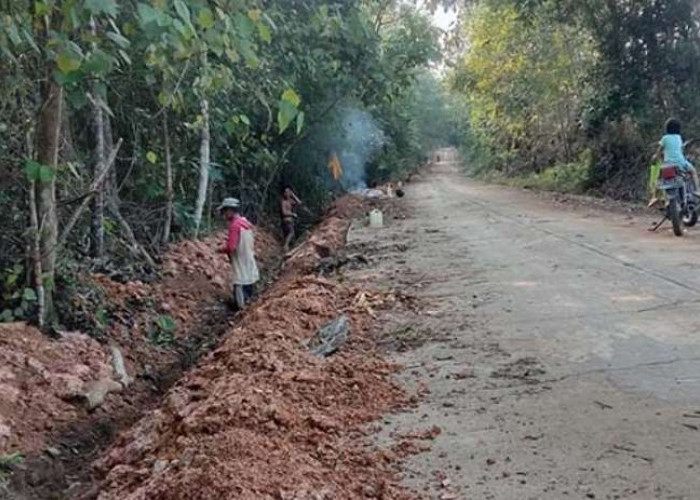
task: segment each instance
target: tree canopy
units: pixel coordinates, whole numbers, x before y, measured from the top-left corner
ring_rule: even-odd
[[[697,107],[700,102],[694,94],[700,75],[700,35],[696,2],[681,0],[576,1],[572,0],[479,0],[462,3],[462,30],[457,36],[465,48],[455,63],[450,78],[453,90],[462,97],[469,109],[470,134],[465,139],[473,164],[486,171],[519,176],[542,176],[547,171],[575,183],[567,188],[593,191],[624,198],[637,198],[644,190],[646,170],[666,119],[674,115],[684,123],[684,135],[691,139],[698,133]]]

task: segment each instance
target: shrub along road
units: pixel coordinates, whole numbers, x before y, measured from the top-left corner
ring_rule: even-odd
[[[696,498],[700,487],[698,444],[700,437],[700,345],[698,326],[700,230],[692,230],[683,238],[674,238],[668,229],[652,234],[645,230],[652,219],[589,207],[563,208],[528,192],[478,184],[462,176],[456,162],[442,161],[409,186],[406,201],[412,214],[406,221],[393,222],[380,232],[367,228],[351,231],[351,247],[385,249],[373,269],[355,271],[354,279],[365,279],[374,285],[399,287],[425,303],[422,315],[385,314],[388,345],[396,350],[395,358],[406,366],[405,381],[427,396],[417,410],[388,418],[384,431],[387,440],[417,428],[440,427],[430,451],[408,459],[406,483],[421,490],[429,483],[432,498],[554,499],[571,498]]]

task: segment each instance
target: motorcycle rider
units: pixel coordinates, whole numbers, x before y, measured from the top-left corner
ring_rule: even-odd
[[[681,124],[679,120],[672,118],[665,123],[665,133],[659,142],[659,146],[653,159],[658,160],[663,152],[663,160],[664,166],[676,166],[682,171],[687,172],[691,175],[693,182],[693,194],[700,199],[700,192],[697,191],[700,186],[697,171],[693,165],[686,159],[683,150],[684,144],[681,135]],[[655,196],[650,203],[650,206],[656,203],[658,200]]]

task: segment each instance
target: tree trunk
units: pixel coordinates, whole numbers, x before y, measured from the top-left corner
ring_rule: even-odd
[[[29,281],[30,274],[33,279],[33,284],[35,288],[37,297],[37,315],[38,325],[40,329],[44,329],[45,309],[45,291],[42,278],[43,274],[41,262],[41,244],[39,224],[36,196],[36,180],[31,178],[28,191],[30,218],[30,237],[28,259],[32,266],[32,273],[27,273],[29,287]],[[32,159],[34,156],[33,129],[27,133],[27,146],[26,157]]]
[[[45,307],[42,324],[50,325],[54,322],[55,316],[53,300],[53,294],[55,287],[55,270],[58,229],[58,221],[56,207],[56,176],[59,152],[63,101],[63,89],[53,81],[52,76],[48,75],[49,80],[44,91],[43,105],[38,118],[37,135],[37,159],[39,163],[50,168],[51,175],[40,176],[36,184],[37,212],[40,236],[42,280],[45,292]]]
[[[94,151],[92,157],[92,178],[96,179],[100,177],[103,169],[105,168],[105,156],[107,153],[105,143],[104,111],[102,105],[102,99],[97,89],[97,85],[93,84],[91,93],[92,125]],[[93,257],[100,258],[104,257],[104,192],[100,184],[100,191],[94,195],[91,204],[91,243],[90,252]],[[97,24],[94,18],[91,18],[90,23],[91,32],[93,36],[97,36]],[[93,49],[96,49],[96,43],[92,43]]]
[[[169,135],[168,116],[168,112],[166,109],[163,114],[163,130],[165,154],[166,180],[166,209],[163,236],[162,237],[162,243],[165,245],[169,244],[173,217],[173,207],[174,197],[173,182],[172,161],[170,140]]]
[[[97,92],[93,90],[91,99],[92,107],[92,128],[94,139],[94,146],[92,172],[93,179],[99,178],[105,166],[105,159],[106,151],[104,111],[102,107],[101,98]],[[94,196],[91,202],[91,256],[101,259],[104,255],[104,193],[101,185],[99,191]]]
[[[31,254],[33,262],[33,269],[34,285],[37,297],[37,305],[38,309],[37,314],[38,325],[41,330],[45,325],[46,298],[42,275],[43,277],[41,253],[41,242],[36,197],[36,181],[31,179],[29,189],[30,228],[31,236]]]
[[[114,168],[110,168],[104,185],[104,195],[107,199],[115,193],[118,195],[119,188],[118,183],[117,166],[115,163]],[[113,151],[116,146],[114,141],[110,117],[108,116],[103,120],[104,126],[105,158],[111,158]]]
[[[199,234],[203,213],[208,191],[209,170],[210,160],[210,135],[209,112],[209,104],[207,98],[201,98],[201,104],[202,126],[200,144],[200,166],[198,192],[195,209],[194,219],[195,229],[195,236],[196,238]]]

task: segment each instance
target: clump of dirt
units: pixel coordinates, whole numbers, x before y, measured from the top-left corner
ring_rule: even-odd
[[[529,357],[523,357],[508,363],[495,370],[491,374],[491,378],[512,379],[517,379],[531,383],[535,383],[539,380],[536,378],[547,373],[536,358]]]
[[[81,413],[81,408],[73,403],[83,394],[90,383],[112,377],[112,368],[109,357],[100,344],[88,336],[78,333],[65,333],[60,340],[52,341],[35,328],[22,323],[0,324],[0,456],[15,451],[26,453],[37,452],[45,446],[44,436],[60,426],[77,418]]]

